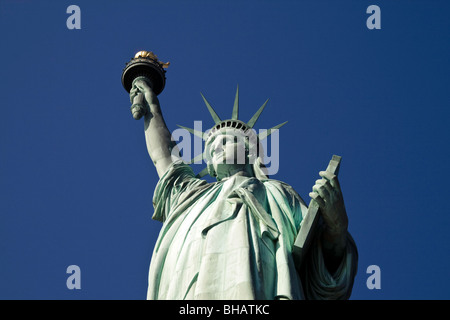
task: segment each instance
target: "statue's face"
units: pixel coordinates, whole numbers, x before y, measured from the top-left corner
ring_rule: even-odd
[[[208,162],[213,168],[217,177],[220,181],[223,177],[229,176],[241,170],[244,170],[246,165],[248,165],[248,141],[246,144],[246,136],[238,130],[230,129],[222,129],[215,137],[208,147],[207,152]]]
[[[242,165],[246,163],[246,148],[244,139],[241,136],[227,133],[217,136],[211,146],[210,152],[211,160],[213,164],[217,164]]]

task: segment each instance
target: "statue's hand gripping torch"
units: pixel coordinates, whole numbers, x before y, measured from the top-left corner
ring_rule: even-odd
[[[170,63],[163,63],[157,59],[157,56],[151,52],[145,51],[140,51],[135,56],[135,57],[128,62],[122,73],[122,83],[126,91],[130,93],[135,89],[133,85],[136,80],[141,79],[145,81],[152,89],[155,95],[159,95],[163,90],[165,86],[165,68],[167,68]],[[147,109],[145,105],[145,98],[142,92],[137,91],[135,96],[133,98],[131,109],[132,114],[134,119],[138,120],[145,115]]]

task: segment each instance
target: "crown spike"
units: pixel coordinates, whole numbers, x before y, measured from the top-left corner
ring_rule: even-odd
[[[182,128],[199,137],[203,139],[204,140],[206,140],[205,134],[202,132],[194,129],[179,125],[176,125],[181,128]]]
[[[217,124],[221,122],[221,120],[220,118],[215,111],[206,99],[202,93],[201,94],[201,95],[212,117],[216,125]]]
[[[230,119],[237,120],[238,120],[239,106],[239,86],[237,86],[236,94],[234,104],[232,114],[232,118]]]
[[[254,125],[259,118],[260,115],[264,109],[269,100],[268,98],[265,102],[259,109],[252,117],[247,124],[251,128],[253,128]]]
[[[271,134],[272,134],[272,131],[280,128],[288,122],[289,121],[286,121],[282,123],[269,129],[269,130],[264,131],[258,134],[259,141],[260,140],[262,140],[266,138]]]

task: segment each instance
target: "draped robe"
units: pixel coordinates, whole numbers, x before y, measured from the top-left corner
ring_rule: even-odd
[[[271,179],[260,180],[254,177],[233,176],[211,184],[196,177],[190,166],[181,162],[174,162],[157,184],[153,197],[154,211],[153,219],[161,221],[163,225],[153,251],[149,272],[148,299],[258,299],[345,299],[350,296],[357,265],[357,249],[348,233],[347,248],[341,263],[334,274],[330,274],[324,264],[319,237],[314,240],[300,275],[296,270],[292,256],[292,247],[308,207],[293,188],[283,182]]]

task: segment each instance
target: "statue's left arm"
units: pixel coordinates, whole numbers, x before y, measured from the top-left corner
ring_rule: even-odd
[[[346,250],[347,242],[348,218],[345,207],[342,193],[337,176],[327,171],[322,171],[318,174],[323,178],[316,181],[316,183],[313,187],[313,191],[309,194],[319,205],[324,224],[321,234],[321,241],[323,257],[328,270],[332,273],[336,270],[340,263]]]
[[[354,241],[348,231],[348,219],[344,203],[342,192],[336,175],[326,171],[322,171],[318,174],[323,178],[316,181],[312,191],[309,195],[318,203],[322,218],[322,222],[310,248],[308,254],[301,276],[304,287],[305,295],[306,299],[349,299],[353,285],[353,281],[357,270],[358,252]]]

